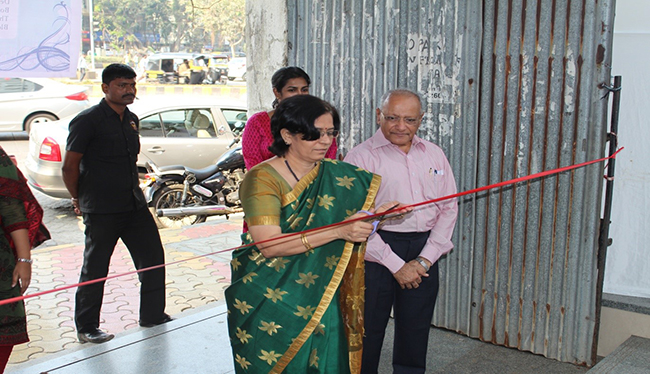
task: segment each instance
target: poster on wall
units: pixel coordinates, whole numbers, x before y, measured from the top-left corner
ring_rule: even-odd
[[[75,76],[81,45],[81,0],[0,0],[0,78],[33,77],[70,77]]]

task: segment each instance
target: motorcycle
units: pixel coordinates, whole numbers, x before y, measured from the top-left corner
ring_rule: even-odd
[[[141,187],[157,224],[159,228],[178,228],[182,226],[195,224],[203,222],[211,215],[225,215],[228,219],[230,214],[242,212],[241,202],[239,198],[239,188],[246,171],[241,146],[231,147],[240,139],[236,139],[227,151],[217,160],[216,164],[202,169],[194,169],[179,165],[158,167],[150,161],[147,165],[148,172]]]

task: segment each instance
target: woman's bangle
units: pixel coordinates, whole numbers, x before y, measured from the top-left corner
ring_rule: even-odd
[[[303,245],[307,250],[308,251],[313,250],[313,248],[309,243],[305,234],[303,232],[301,235],[301,240]]]
[[[18,263],[19,262],[23,262],[26,263],[31,264],[33,263],[33,259],[19,258],[17,258]]]

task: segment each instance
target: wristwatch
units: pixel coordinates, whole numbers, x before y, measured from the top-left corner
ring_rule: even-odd
[[[421,257],[417,257],[415,260],[421,265],[423,266],[426,272],[428,272],[430,268],[430,266],[428,266],[426,261],[422,258]]]

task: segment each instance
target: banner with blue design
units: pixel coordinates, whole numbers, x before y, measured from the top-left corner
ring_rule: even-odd
[[[0,0],[0,77],[6,78],[23,77],[75,77],[81,45],[81,0]]]

